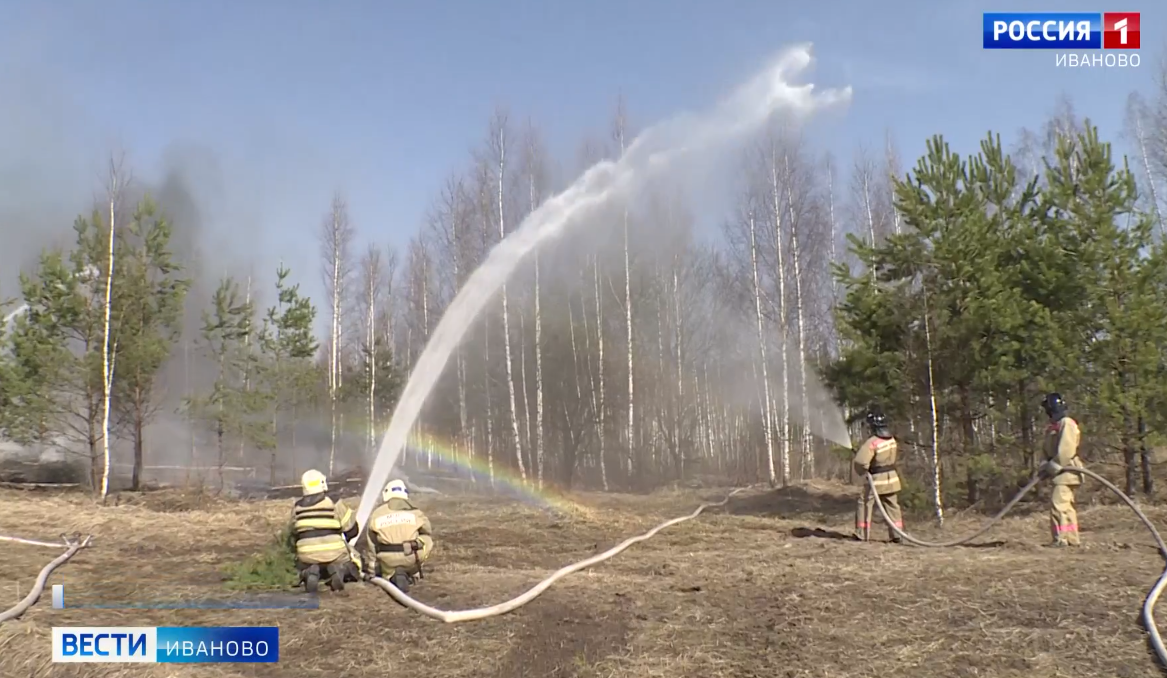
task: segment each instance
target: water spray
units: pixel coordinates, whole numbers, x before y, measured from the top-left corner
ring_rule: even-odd
[[[424,403],[443,372],[448,359],[478,315],[526,255],[540,245],[562,234],[571,225],[582,223],[581,218],[617,199],[625,199],[652,177],[701,153],[723,148],[759,129],[778,112],[801,119],[825,108],[850,102],[851,87],[814,93],[814,84],[794,85],[789,82],[812,62],[809,43],[785,50],[770,66],[740,87],[713,110],[704,116],[683,116],[652,126],[640,134],[617,161],[603,161],[590,168],[570,187],[547,201],[524,219],[517,229],[493,248],[481,266],[474,271],[445,312],[419,358],[400,397],[372,467],[358,507],[357,520],[363,529],[395,464]]]

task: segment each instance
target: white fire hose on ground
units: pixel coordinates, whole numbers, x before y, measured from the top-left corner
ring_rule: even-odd
[[[475,609],[456,611],[443,611],[411,598],[387,580],[374,576],[367,579],[387,592],[395,601],[412,610],[446,623],[453,623],[480,620],[508,613],[532,601],[557,581],[571,574],[612,558],[634,544],[648,540],[665,528],[696,518],[706,509],[724,506],[734,496],[750,488],[740,488],[730,492],[722,501],[699,505],[692,513],[662,523],[646,533],[628,539],[606,551],[558,570],[519,596],[499,604]],[[987,532],[1015,507],[1017,503],[1043,480],[1052,477],[1062,471],[1078,473],[1092,478],[1113,492],[1131,508],[1150,532],[1163,557],[1167,562],[1167,544],[1149,519],[1124,492],[1112,483],[1093,471],[1081,468],[1062,467],[1053,462],[1047,462],[1040,474],[1036,475],[995,515],[981,528],[970,536],[946,542],[929,542],[914,537],[895,525],[890,519],[875,489],[874,482],[869,473],[864,479],[876,500],[876,505],[884,520],[904,540],[917,546],[939,548],[956,547],[970,542]],[[1165,568],[1146,598],[1142,610],[1142,621],[1161,668],[1167,669],[1167,652],[1153,616],[1153,609],[1167,584],[1167,568]]]
[[[35,546],[54,547],[64,547],[66,551],[46,565],[40,572],[30,592],[14,606],[0,613],[0,623],[12,620],[19,617],[38,600],[47,582],[48,578],[55,569],[65,563],[80,550],[89,546],[92,538],[88,536],[82,540],[78,534],[68,538],[62,534],[62,541],[58,543],[45,542],[14,537],[0,536],[0,540],[26,544]]]
[[[410,597],[388,581],[380,577],[370,577],[370,581],[383,589],[397,602],[417,612],[446,623],[473,621],[501,615],[512,611],[535,599],[557,581],[573,573],[610,559],[635,544],[650,539],[663,529],[696,518],[706,509],[724,506],[734,496],[749,489],[744,487],[733,490],[719,502],[701,504],[691,513],[662,523],[645,533],[628,539],[601,553],[558,570],[522,594],[510,600],[491,606],[463,611],[444,611],[424,604]]]
[[[1167,561],[1167,544],[1146,514],[1140,510],[1133,500],[1107,479],[1088,469],[1062,466],[1052,461],[1047,461],[1039,474],[1035,475],[1009,502],[978,531],[967,537],[947,542],[928,542],[914,537],[895,525],[888,515],[876,491],[873,479],[869,473],[865,477],[866,483],[884,520],[896,534],[906,541],[917,546],[939,548],[959,546],[970,542],[989,530],[1014,508],[1019,501],[1043,480],[1065,471],[1087,476],[1097,481],[1116,495],[1134,512],[1151,534],[1159,550],[1160,555]],[[1154,608],[1167,584],[1167,566],[1146,596],[1142,607],[1141,620],[1161,669],[1167,670],[1167,652],[1154,618]]]

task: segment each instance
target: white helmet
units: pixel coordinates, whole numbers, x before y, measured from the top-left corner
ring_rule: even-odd
[[[389,482],[384,488],[382,492],[382,500],[386,502],[393,498],[408,500],[409,496],[408,488],[403,480],[395,479]]]
[[[324,474],[316,470],[312,469],[307,471],[302,475],[301,480],[302,492],[305,496],[324,492],[328,491],[327,480]]]

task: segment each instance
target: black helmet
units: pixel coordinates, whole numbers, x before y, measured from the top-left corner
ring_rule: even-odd
[[[1042,407],[1046,414],[1052,419],[1060,419],[1065,416],[1067,406],[1061,394],[1054,392],[1050,392],[1044,398],[1042,402]]]
[[[866,417],[866,421],[870,428],[875,431],[886,430],[888,426],[888,419],[879,406],[872,406],[869,410]]]

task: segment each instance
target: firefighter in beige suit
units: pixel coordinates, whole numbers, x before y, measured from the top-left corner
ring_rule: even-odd
[[[367,522],[368,528],[367,535],[368,547],[375,555],[374,574],[381,577],[388,576],[391,583],[406,594],[415,577],[423,578],[422,565],[429,559],[434,547],[431,522],[425,514],[411,503],[407,486],[403,481],[395,479],[389,482],[382,491],[383,503],[372,512]]]
[[[1067,468],[1084,468],[1078,453],[1080,430],[1076,421],[1067,416],[1065,401],[1059,393],[1049,393],[1043,401],[1042,405],[1050,421],[1046,435],[1044,449],[1046,460]],[[1052,539],[1051,547],[1076,546],[1080,544],[1079,529],[1075,505],[1074,490],[1082,482],[1080,474],[1069,471],[1062,471],[1052,478],[1051,511],[1050,515]]]
[[[902,515],[898,500],[898,494],[901,490],[901,482],[895,466],[897,457],[897,444],[890,432],[887,418],[879,408],[871,408],[866,420],[872,434],[857,450],[853,460],[853,466],[863,485],[857,504],[854,538],[861,541],[869,541],[872,520],[876,511],[875,500],[865,476],[870,473],[877,493],[889,517],[897,528],[903,529]],[[901,543],[901,538],[889,524],[889,535],[892,542]]]
[[[358,581],[359,565],[354,559],[347,541],[357,538],[359,531],[355,518],[355,512],[341,500],[329,497],[326,477],[316,469],[304,472],[301,480],[303,496],[295,502],[292,512],[292,528],[295,541],[296,560],[301,580],[309,593],[315,593],[322,578],[327,579],[333,591],[343,591],[345,580]]]

